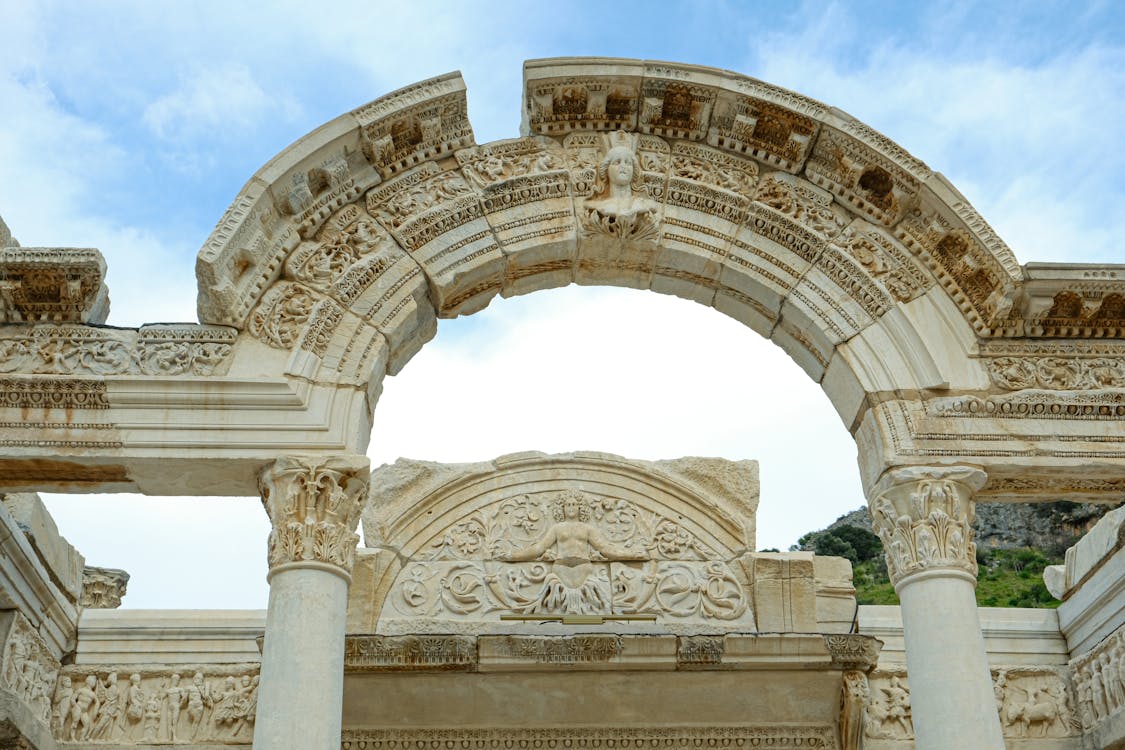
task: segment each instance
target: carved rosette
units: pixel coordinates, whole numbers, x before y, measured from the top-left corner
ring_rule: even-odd
[[[870,503],[874,529],[882,541],[891,579],[896,586],[912,574],[935,569],[950,569],[962,571],[974,577],[977,573],[976,548],[973,542],[974,493],[983,486],[986,476],[982,470],[969,467],[906,467],[892,470],[884,475],[872,490]]]
[[[350,574],[359,537],[355,532],[368,493],[369,461],[361,456],[322,457],[306,456],[282,456],[262,472],[259,482],[262,499],[272,525],[268,543],[268,560],[271,571],[278,566],[299,563],[321,563],[337,567]]]

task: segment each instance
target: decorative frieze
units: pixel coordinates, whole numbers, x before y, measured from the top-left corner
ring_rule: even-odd
[[[725,648],[724,635],[704,636],[699,636],[682,636],[678,638],[676,660],[678,666],[696,666],[721,664]]]
[[[126,592],[130,576],[125,570],[86,566],[82,574],[82,588],[79,600],[79,606],[86,608],[103,609],[114,609],[119,607]]]
[[[538,664],[577,664],[593,662],[606,662],[621,656],[624,650],[623,640],[620,636],[606,635],[580,635],[559,637],[521,636],[500,636],[489,638],[491,656],[530,662]]]
[[[250,744],[253,734],[259,683],[257,665],[233,665],[228,667],[158,668],[92,670],[86,667],[67,667],[60,676],[54,696],[52,726],[59,741],[111,745],[134,744]]]
[[[974,515],[973,493],[981,488],[987,478],[982,470],[966,467],[930,467],[916,466],[890,470],[872,489],[870,504],[874,530],[882,540],[891,579],[896,585],[909,575],[925,570],[945,568],[959,570],[975,577],[977,572],[976,552],[972,526]]]
[[[416,670],[465,670],[474,667],[477,662],[476,639],[471,637],[451,635],[411,635],[403,636],[355,635],[347,637],[345,644],[345,669],[350,672]]]
[[[78,379],[11,377],[13,378],[0,378],[0,406],[11,408],[28,409],[107,409],[111,406],[108,400],[106,382],[98,380]],[[91,428],[108,427],[112,425],[90,425]]]
[[[871,739],[910,740],[914,739],[914,729],[909,685],[906,676],[905,670],[877,670],[869,675],[870,688],[863,721],[864,735]]]
[[[35,630],[22,614],[13,612],[3,645],[2,657],[0,661],[0,677],[5,688],[31,711],[34,716],[45,724],[51,720],[51,695],[61,665],[51,652],[43,638]]]
[[[648,750],[655,747],[672,749],[706,747],[731,748],[804,748],[829,750],[836,747],[835,728],[829,725],[797,725],[758,725],[667,727],[515,727],[472,729],[360,729],[344,731],[341,750],[431,750],[436,747],[454,747],[460,750],[565,750],[570,748]]]
[[[0,372],[12,373],[99,376],[122,375],[175,376],[187,374],[202,376],[223,375],[229,367],[237,330],[220,326],[162,325],[145,326],[137,330],[101,328],[72,325],[39,325],[31,328],[11,326],[0,329]]]
[[[1078,712],[1083,726],[1089,729],[1111,716],[1120,713],[1125,707],[1125,629],[1119,628],[1090,651],[1070,661],[1069,665],[1073,671],[1073,681],[1078,700]]]
[[[993,668],[992,675],[996,704],[1005,737],[1022,739],[1075,737],[1081,735],[1081,726],[1065,672],[1056,668],[1034,666],[1022,667]]]
[[[345,573],[351,570],[359,537],[355,532],[362,509],[367,498],[369,464],[365,457],[314,457],[282,456],[262,472],[259,481],[262,500],[271,522],[272,528],[268,542],[268,559],[271,569],[284,564],[308,562],[324,563],[341,568]]]
[[[1125,357],[1076,358],[1072,357],[996,357],[987,360],[988,372],[993,384],[1006,390],[1034,389],[1061,390],[1125,389]]]

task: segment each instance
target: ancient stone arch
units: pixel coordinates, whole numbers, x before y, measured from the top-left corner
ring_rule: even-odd
[[[104,266],[96,252],[10,246],[0,252],[0,359],[5,433],[0,482],[7,489],[240,495],[261,491],[271,518],[272,592],[318,591],[329,599],[319,616],[304,613],[268,637],[264,664],[280,670],[299,630],[335,644],[359,513],[366,485],[364,454],[381,385],[434,335],[437,318],[473,313],[493,299],[571,283],[623,285],[686,297],[740,320],[781,346],[823,389],[857,441],[861,473],[903,602],[919,747],[997,746],[996,716],[976,710],[990,695],[972,594],[975,565],[970,527],[974,500],[1119,500],[1125,490],[1125,456],[1119,423],[1125,418],[1125,270],[1114,266],[1020,264],[999,237],[945,179],[883,136],[838,109],[739,74],[685,65],[613,59],[558,59],[525,64],[522,137],[478,146],[467,118],[464,83],[453,73],[406,87],[331,121],[290,146],[255,174],[237,196],[198,255],[200,325],[105,329]],[[944,739],[938,717],[964,710],[969,734]],[[261,705],[285,706],[281,680],[264,678]],[[967,657],[916,644],[949,643],[949,633],[961,634]],[[943,602],[943,619],[925,615],[934,602]],[[274,726],[274,741],[283,747],[287,730]]]

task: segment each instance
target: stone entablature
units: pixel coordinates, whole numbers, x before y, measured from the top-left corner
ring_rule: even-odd
[[[61,323],[104,324],[109,311],[108,290],[104,283],[106,265],[100,251],[90,248],[63,248],[19,247],[0,240],[0,323],[15,323],[49,321]],[[8,234],[5,226],[0,234]]]

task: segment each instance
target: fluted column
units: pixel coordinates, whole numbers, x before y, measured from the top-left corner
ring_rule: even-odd
[[[973,748],[977,750],[1004,750],[1003,741],[975,599],[977,567],[975,546],[973,542],[974,494],[985,483],[985,473],[973,467],[906,467],[887,471],[871,490],[870,508],[875,531],[883,541],[889,573],[901,601],[916,750],[948,750],[952,748]]]
[[[256,750],[338,750],[340,746],[343,681],[344,639],[347,592],[358,539],[355,530],[368,493],[369,463],[365,457],[282,456],[262,472],[259,481],[262,500],[271,522],[268,549],[270,590],[253,745]]]

